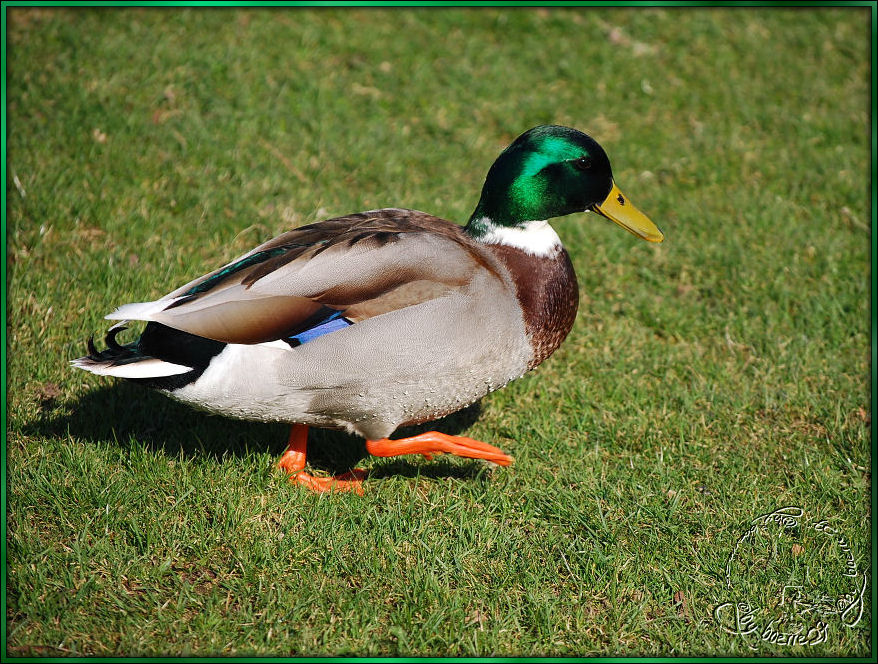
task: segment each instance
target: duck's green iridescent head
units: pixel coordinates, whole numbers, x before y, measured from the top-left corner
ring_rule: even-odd
[[[466,230],[476,238],[492,227],[522,227],[532,221],[543,220],[589,210],[594,211],[610,219],[641,238],[654,242],[662,241],[663,235],[648,218],[633,206],[614,184],[610,162],[603,148],[590,136],[569,127],[547,125],[536,127],[519,136],[498,158],[489,170],[478,205],[470,219]]]

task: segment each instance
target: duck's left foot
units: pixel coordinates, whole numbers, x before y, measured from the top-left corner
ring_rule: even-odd
[[[334,477],[317,477],[305,472],[308,430],[308,426],[296,424],[292,426],[289,439],[288,447],[278,462],[278,467],[288,473],[290,480],[307,487],[316,492],[345,492],[352,491],[363,496],[362,483],[367,474],[365,470],[356,469]]]
[[[332,477],[317,477],[302,471],[290,476],[290,480],[302,485],[317,493],[330,492],[353,492],[359,495],[365,495],[361,484],[367,475],[367,471],[360,469],[355,469],[346,473]]]

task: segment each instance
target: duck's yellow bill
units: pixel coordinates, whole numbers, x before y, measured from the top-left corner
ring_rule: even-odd
[[[619,225],[638,237],[651,242],[662,242],[664,235],[648,217],[631,204],[614,183],[611,191],[603,203],[594,206],[595,211]]]

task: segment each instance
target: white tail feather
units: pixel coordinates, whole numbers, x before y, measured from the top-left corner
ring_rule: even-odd
[[[192,367],[167,362],[154,358],[149,358],[124,364],[116,365],[106,362],[92,360],[87,357],[71,360],[72,365],[98,375],[112,376],[122,378],[155,378],[176,375],[192,371]]]

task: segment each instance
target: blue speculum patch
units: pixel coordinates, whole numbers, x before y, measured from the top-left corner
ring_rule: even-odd
[[[302,344],[306,343],[326,334],[345,328],[353,324],[352,322],[342,316],[340,311],[334,314],[328,319],[309,329],[284,339],[292,347],[296,347]]]

